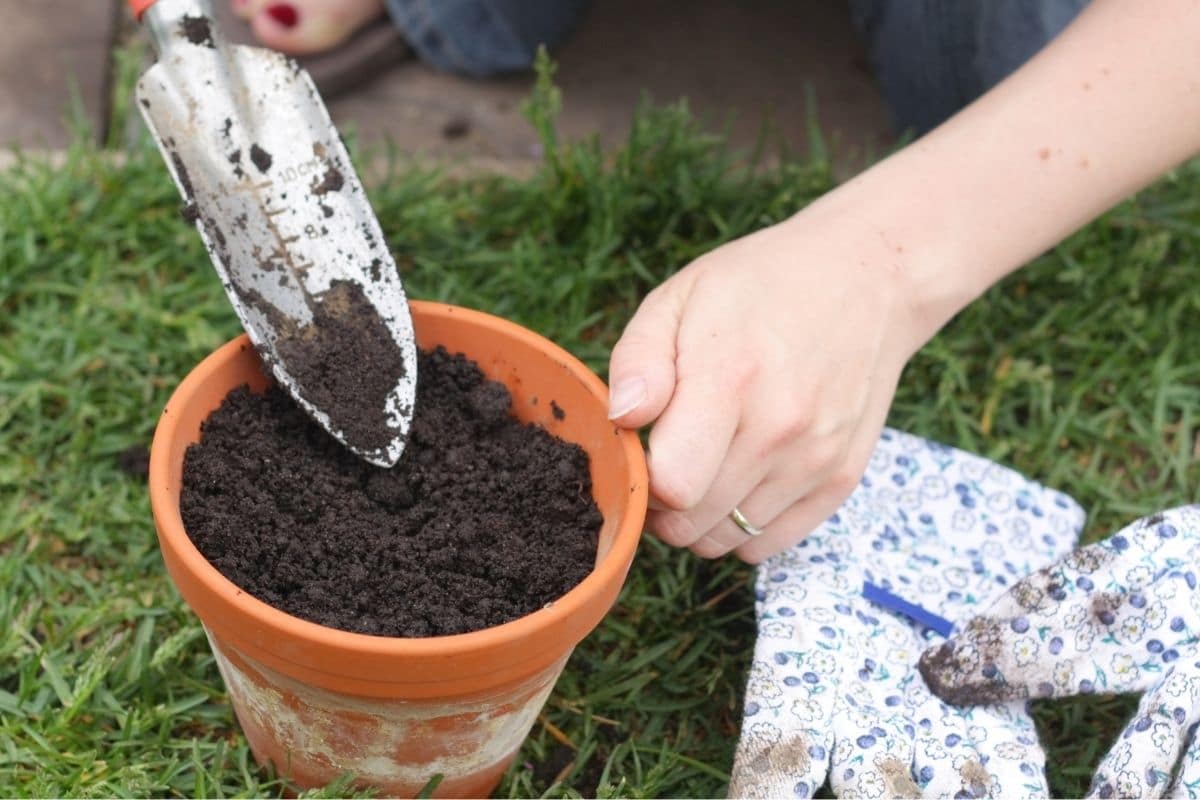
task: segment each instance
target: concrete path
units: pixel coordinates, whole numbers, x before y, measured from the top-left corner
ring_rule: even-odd
[[[111,55],[119,21],[117,0],[38,0],[34,2],[0,0],[0,7],[6,10],[0,30],[0,148],[51,149],[64,147],[71,139],[64,120],[72,105],[72,94],[75,89],[85,115],[101,130],[108,114]]]
[[[794,0],[748,4],[723,0],[597,0],[573,38],[555,56],[561,66],[557,77],[564,94],[563,134],[574,137],[596,134],[608,145],[624,138],[632,111],[644,91],[660,103],[684,98],[715,130],[728,126],[736,145],[750,147],[768,118],[779,137],[802,149],[806,142],[805,88],[815,93],[822,129],[836,142],[844,160],[857,161],[890,141],[886,114],[843,6],[826,0]],[[107,127],[112,51],[128,20],[118,0],[38,0],[9,15],[0,31],[0,150],[16,145],[26,148],[62,148],[70,139],[63,123],[73,84],[99,136]],[[410,61],[395,65],[356,90],[328,102],[339,128],[354,128],[366,144],[390,137],[404,152],[520,166],[537,157],[535,136],[518,109],[532,82],[528,76],[486,81],[459,80]]]

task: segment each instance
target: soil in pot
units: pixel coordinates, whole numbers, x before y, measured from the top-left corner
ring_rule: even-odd
[[[231,392],[203,425],[201,441],[188,448],[184,464],[181,510],[184,527],[202,554],[233,583],[276,608],[322,625],[376,635],[418,637],[464,633],[514,620],[553,602],[581,581],[593,568],[602,518],[592,497],[586,452],[534,425],[521,423],[509,414],[512,399],[503,384],[486,379],[474,362],[441,349],[419,353],[417,397],[409,439],[400,462],[390,470],[365,463],[320,428],[277,386],[257,395],[242,387]]]

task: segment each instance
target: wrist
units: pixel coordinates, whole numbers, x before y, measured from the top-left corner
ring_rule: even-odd
[[[865,280],[881,290],[907,358],[917,351],[951,319],[1003,275],[1004,253],[981,253],[976,242],[973,250],[956,221],[954,186],[943,181],[946,176],[942,170],[930,169],[915,145],[869,169],[816,201],[792,220],[805,219],[820,236],[841,235],[862,255],[851,267],[865,271]]]

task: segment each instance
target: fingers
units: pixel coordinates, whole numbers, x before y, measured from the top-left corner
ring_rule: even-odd
[[[323,46],[326,38],[322,30],[320,36],[314,37],[311,31],[313,20],[306,15],[302,21],[299,11],[292,5],[281,4],[272,6],[262,2],[257,10],[246,15],[256,39],[263,45],[274,50],[294,55],[301,55],[317,49],[311,46],[311,42],[314,38],[319,40]]]
[[[748,563],[758,563],[796,544],[836,512],[839,507],[858,485],[868,461],[878,442],[886,411],[886,407],[865,420],[845,457],[837,464],[818,475],[819,485],[766,523],[763,534],[749,539],[744,537],[734,550],[737,556]],[[755,497],[742,510],[749,515],[759,498]]]
[[[794,606],[808,597],[807,587],[768,580],[761,574],[756,580],[758,634],[746,684],[743,724],[736,751],[729,790],[729,797],[811,797],[824,782],[832,743],[832,731],[826,721],[831,718],[840,683],[839,663],[827,654],[803,648],[803,629],[794,622]],[[803,678],[810,673],[817,678],[816,683]]]
[[[833,741],[831,729],[827,726],[805,728],[799,732],[789,729],[786,733],[773,723],[747,717],[735,756],[728,793],[728,797],[741,798],[812,797],[825,780]]]
[[[837,743],[830,769],[830,783],[838,797],[920,797],[921,793],[912,771],[916,731],[904,701],[907,686],[912,685],[911,660],[912,635],[908,628],[893,620],[879,620],[862,613],[853,614],[851,605],[835,602],[833,611],[843,616],[831,625],[841,636],[828,642],[848,663],[837,713],[830,719]]]
[[[729,389],[725,367],[732,359],[715,357],[702,368],[682,372],[677,363],[682,307],[692,284],[687,270],[648,294],[612,351],[609,373],[610,388],[609,417],[622,427],[633,428],[656,421],[649,438],[648,459],[651,482],[651,509],[676,511],[693,507],[707,494],[726,456],[741,418],[740,397]],[[671,545],[687,546],[704,533],[696,529],[690,520],[652,512],[647,525]]]
[[[622,428],[654,423],[649,449],[651,491],[663,513],[651,514],[650,527],[668,542],[710,557],[733,551],[750,561],[760,561],[795,543],[829,515],[855,487],[879,433],[907,353],[889,325],[894,294],[862,270],[839,271],[831,266],[822,230],[779,225],[727,245],[695,261],[648,296],[615,346],[610,365],[610,415]],[[766,533],[751,540],[727,518],[735,506]]]
[[[839,713],[834,716],[833,723],[837,743],[830,766],[830,784],[837,797],[862,797],[913,798],[920,797],[921,793],[913,778],[911,767],[913,759],[913,737],[902,725],[897,717],[881,713],[876,706],[859,703],[848,693],[843,699]]]
[[[795,503],[768,524],[760,535],[753,537],[746,536],[730,521],[722,521],[720,534],[709,538],[713,542],[724,543],[733,540],[733,546],[708,556],[722,555],[731,549],[741,559],[751,564],[757,564],[794,545],[815,529],[835,512],[846,495],[841,484],[828,484],[818,491]],[[747,508],[753,508],[753,504],[747,504]]]
[[[1196,723],[1194,719],[1192,723],[1185,731],[1186,743],[1186,750],[1182,756],[1178,773],[1168,795],[1174,798],[1200,798],[1200,740],[1196,735]],[[1196,714],[1196,709],[1194,705],[1192,714]]]
[[[1013,707],[996,707],[968,712],[948,706],[923,690],[910,693],[916,702],[911,712],[917,732],[914,772],[925,797],[1045,797],[1049,794],[1044,775],[1044,755],[1038,744],[1032,722]]]
[[[1000,597],[984,615],[970,620],[951,640],[922,654],[918,666],[932,692],[955,705],[981,704],[1034,697],[1067,696],[1107,689],[1113,691],[1133,689],[1139,675],[1137,669],[1128,669],[1114,634],[1123,631],[1118,615],[1125,600],[1123,594],[1096,592],[1096,585],[1113,585],[1096,573],[1111,559],[1107,550],[1099,543],[1075,551],[1065,559],[1028,575]],[[1098,659],[1117,665],[1110,675],[1097,666]]]
[[[669,405],[656,422],[649,436],[648,457],[651,491],[666,507],[677,511],[694,509],[709,492],[728,454],[741,417],[740,398],[726,389],[724,376],[716,370],[680,375]]]
[[[667,406],[675,390],[676,370],[676,344],[687,283],[669,282],[647,295],[612,350],[609,371],[610,394],[609,418],[626,428],[638,428],[657,418]]]
[[[1095,642],[1095,632],[1089,627],[1075,631],[1076,637],[1062,630],[1063,620],[1049,628],[1053,633],[1042,640],[1025,613],[1005,614],[1005,609],[994,609],[997,613],[973,618],[947,642],[923,652],[918,662],[918,668],[930,690],[947,702],[958,706],[985,705],[1033,697],[1068,695],[1091,692],[1096,676],[1088,656]],[[1015,587],[1014,591],[1033,584],[1032,579],[1050,582],[1049,573],[1035,573]],[[1085,603],[1079,602],[1073,607],[1081,614],[1090,612]],[[1068,621],[1079,614],[1069,614]]]
[[[747,711],[733,764],[728,795],[733,798],[811,798],[821,787],[829,767],[829,753],[833,751],[833,729],[823,722],[833,715],[833,692],[822,698],[793,698],[782,711],[785,720],[778,723],[758,709],[755,700],[748,700],[748,707],[756,709],[753,714]],[[796,721],[800,717],[811,717],[809,723],[797,728]],[[828,708],[821,710],[821,700],[829,700]]]
[[[651,515],[648,526],[665,541],[676,546],[689,547],[699,556],[709,558],[721,556],[746,544],[752,536],[733,521],[731,514],[735,506],[751,527],[765,532],[771,523],[800,500],[826,477],[826,467],[807,457],[802,448],[793,447],[771,456],[777,462],[772,466],[754,443],[758,438],[755,433],[744,430],[730,431],[723,425],[718,435],[732,434],[728,452],[708,451],[715,458],[706,463],[717,472],[694,504],[672,508]],[[663,467],[663,458],[654,461],[651,473],[662,480],[697,480],[683,474],[678,467]],[[675,504],[690,503],[693,490],[683,491],[677,488]],[[783,548],[772,535],[766,549],[773,552]],[[702,462],[691,456],[692,476],[698,475]],[[654,438],[652,433],[651,455],[654,460],[662,451],[654,451]],[[719,444],[711,438],[706,444]]]
[[[736,506],[751,526],[761,528],[796,501],[808,487],[797,483],[793,475],[786,474],[764,479],[765,465],[740,457],[738,443],[734,442],[732,453],[721,466],[717,477],[699,504],[686,511],[667,510],[653,517],[650,527],[665,541],[676,546],[691,547],[696,554],[705,557],[717,557],[745,543],[749,535],[734,523],[729,515]]]
[[[774,447],[763,445],[779,433],[773,424],[752,412],[748,415],[751,422],[740,427],[710,489],[694,507],[660,517],[656,522],[667,532],[688,532],[690,539],[674,536],[667,540],[681,546],[688,546],[701,557],[717,557],[746,544],[751,534],[736,524],[730,515],[735,507],[751,527],[765,532],[779,516],[824,483],[846,457],[841,440],[830,437],[823,446],[801,439]],[[773,533],[764,551],[777,551],[786,546]],[[796,539],[809,531],[796,531]]]
[[[610,416],[626,428],[654,420],[648,446],[652,501],[648,527],[673,546],[691,547],[700,555],[713,558],[743,545],[747,535],[727,518],[735,505],[761,528],[824,482],[849,449],[851,431],[859,425],[862,397],[842,398],[840,386],[827,390],[842,401],[830,418],[813,416],[824,401],[797,379],[777,326],[752,317],[740,322],[730,315],[728,289],[712,280],[712,270],[699,263],[691,268],[698,278],[681,274],[653,292],[632,319],[613,352],[610,368]],[[760,548],[759,559],[783,548],[777,543]],[[822,508],[830,512],[838,504],[823,497]],[[789,535],[787,543],[798,540],[806,530]]]
[[[1200,629],[1200,621],[1186,600],[1198,580],[1191,568],[1193,543],[1182,541],[1200,532],[1200,519],[1192,509],[1181,509],[1139,521],[1106,540],[1073,551],[1057,563],[1029,575],[1000,597],[985,615],[971,620],[953,639],[922,654],[918,665],[931,690],[953,704],[977,704],[1012,699],[1145,690],[1158,670],[1167,668]]]
[[[656,439],[654,432],[650,433],[650,481],[661,502],[661,510],[652,512],[646,526],[670,546],[690,547],[707,536],[718,521],[732,511],[738,500],[743,500],[762,479],[764,465],[748,462],[734,437],[738,432],[726,422],[713,422],[720,426],[715,432],[714,438],[702,445],[698,442],[689,466],[690,475],[675,467],[664,467],[670,454],[655,449]],[[713,554],[718,555],[737,546],[738,538],[734,536],[729,546]],[[714,473],[709,477],[697,477],[701,470]],[[666,488],[666,481],[676,480],[676,488]],[[696,488],[684,488],[684,481],[691,481]]]
[[[773,627],[774,634],[760,634],[747,683],[744,721],[736,752],[728,795],[732,797],[811,797],[824,783],[833,746],[833,728],[827,721],[833,717],[835,699],[840,693],[840,679],[825,653],[795,652],[795,636],[785,621]],[[769,601],[760,611],[760,623],[772,614]]]
[[[336,3],[320,2],[316,0],[251,0],[247,7],[236,9],[247,18],[257,39],[265,46],[291,55],[302,55],[322,52],[335,47],[384,11],[383,0],[340,0]]]
[[[1136,714],[1098,768],[1089,791],[1089,797],[1162,797],[1167,791],[1171,776],[1195,724],[1200,718],[1200,681],[1172,667],[1157,687],[1143,696]],[[1178,781],[1185,780],[1182,773]]]

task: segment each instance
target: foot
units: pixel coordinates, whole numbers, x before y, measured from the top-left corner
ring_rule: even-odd
[[[336,47],[365,25],[384,13],[384,0],[230,0],[235,11],[249,22],[256,37],[264,46],[293,55],[305,55],[319,53]]]

